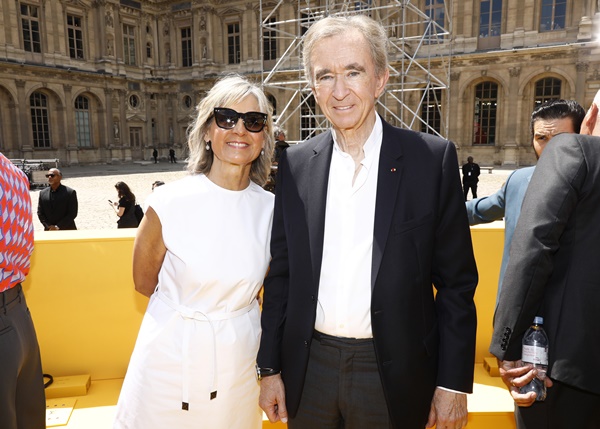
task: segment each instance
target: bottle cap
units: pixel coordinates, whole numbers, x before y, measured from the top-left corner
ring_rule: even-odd
[[[535,316],[533,324],[534,322],[534,324],[538,324],[540,325],[544,323],[544,321],[543,317],[539,316]]]

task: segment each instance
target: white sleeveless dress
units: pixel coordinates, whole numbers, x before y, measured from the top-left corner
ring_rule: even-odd
[[[158,429],[174,428],[249,429],[262,427],[262,413],[258,405],[259,386],[255,374],[255,362],[261,332],[259,308],[256,298],[264,279],[270,259],[269,245],[273,211],[273,195],[253,183],[243,191],[232,191],[220,188],[203,175],[194,175],[157,188],[147,200],[161,221],[163,238],[167,251],[160,273],[157,290],[150,299],[129,365],[117,406],[115,428]]]

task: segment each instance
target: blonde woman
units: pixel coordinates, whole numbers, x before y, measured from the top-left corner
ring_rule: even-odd
[[[269,173],[274,142],[271,106],[260,88],[240,76],[230,76],[218,81],[197,107],[197,115],[189,136],[189,176],[156,189],[147,200],[148,207],[134,244],[133,273],[136,291],[151,297],[128,369],[117,408],[115,428],[163,429],[168,428],[202,428],[262,428],[262,414],[258,406],[259,389],[255,374],[255,361],[261,330],[257,297],[270,260],[269,243],[273,209],[273,195],[261,189]]]

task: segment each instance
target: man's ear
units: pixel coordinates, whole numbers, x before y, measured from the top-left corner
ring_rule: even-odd
[[[581,127],[580,134],[585,135],[593,135],[600,136],[600,122],[598,121],[598,117],[600,113],[600,109],[596,103],[592,103],[592,105],[584,118]]]

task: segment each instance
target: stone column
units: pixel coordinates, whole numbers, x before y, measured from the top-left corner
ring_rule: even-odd
[[[579,61],[576,64],[577,77],[575,87],[575,100],[584,107],[585,105],[585,101],[586,79],[586,74],[589,68],[589,62]]]
[[[131,143],[129,139],[129,134],[127,124],[126,113],[127,99],[127,93],[124,89],[119,89],[115,91],[117,95],[118,99],[119,111],[120,140],[122,151],[124,161],[132,161],[131,147]]]
[[[460,146],[464,146],[463,137],[461,133],[463,121],[459,121],[458,115],[460,114],[459,109],[452,109],[452,107],[446,116],[448,119],[448,134],[447,138],[455,143],[460,149]],[[450,81],[449,90],[447,95],[450,101],[459,101],[459,83],[461,72],[457,71],[450,72],[449,81]],[[449,107],[451,103],[444,103]]]
[[[511,121],[510,117],[514,115],[518,116],[518,102],[519,78],[521,71],[521,67],[517,66],[508,68],[510,77],[509,84],[509,93],[508,98],[504,103],[506,108],[505,113],[505,121],[508,125],[516,121]],[[516,137],[517,128],[515,123],[514,125],[505,127],[506,136],[505,137],[505,143],[502,148],[504,150],[504,154],[502,164],[505,165],[517,166],[519,159],[519,146]]]
[[[67,155],[67,162],[71,165],[79,164],[78,155],[78,146],[75,133],[76,129],[74,114],[74,109],[72,95],[72,86],[64,83],[63,86],[65,97],[65,107],[64,111],[66,117],[64,118],[66,125],[63,138]]]
[[[19,142],[21,142],[22,158],[32,158],[33,155],[32,138],[31,134],[27,126],[28,120],[22,120],[19,128],[17,137]],[[25,92],[25,87],[26,81],[18,78],[15,82],[17,89],[17,96],[19,109],[19,117],[23,118],[27,118],[29,114],[29,111],[27,99]]]

